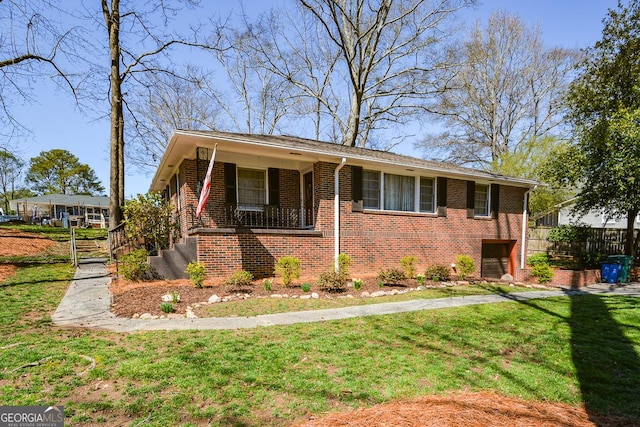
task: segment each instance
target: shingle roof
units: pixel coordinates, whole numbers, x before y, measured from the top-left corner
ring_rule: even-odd
[[[472,177],[489,180],[506,181],[516,184],[532,187],[541,183],[533,180],[512,177],[465,167],[442,161],[427,160],[386,151],[346,146],[327,142],[323,142],[291,136],[275,135],[262,135],[233,133],[214,131],[200,131],[180,130],[175,132],[213,138],[218,138],[230,140],[249,141],[267,146],[272,146],[314,152],[327,155],[348,157],[352,159],[356,158],[360,160],[420,168],[436,172],[448,173],[465,177]]]
[[[13,201],[20,202],[25,201],[32,204],[47,204],[67,206],[76,206],[76,205],[92,207],[101,207],[108,208],[110,199],[106,196],[69,195],[63,194],[50,194],[35,197],[14,199]]]

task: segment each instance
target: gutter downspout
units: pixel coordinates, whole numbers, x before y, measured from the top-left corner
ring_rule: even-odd
[[[340,215],[339,208],[340,210],[339,191],[339,172],[345,164],[347,159],[343,157],[340,164],[336,168],[334,172],[334,271],[338,271],[339,266],[338,264],[338,260],[340,249]]]
[[[526,237],[527,223],[528,213],[527,209],[529,198],[530,192],[537,189],[538,185],[534,185],[532,189],[526,191],[524,195],[523,213],[522,222],[521,248],[521,257],[520,268],[523,269],[525,268],[526,248]]]

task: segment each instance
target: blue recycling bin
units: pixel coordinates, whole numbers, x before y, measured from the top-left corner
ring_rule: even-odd
[[[601,265],[601,277],[604,282],[612,284],[617,283],[621,270],[622,266],[620,264],[612,262],[602,262]]]

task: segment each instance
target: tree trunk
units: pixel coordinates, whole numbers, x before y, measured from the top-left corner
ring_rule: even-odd
[[[119,29],[120,22],[119,7],[119,0],[111,0],[111,12],[107,4],[107,0],[102,0],[103,13],[109,36],[111,97],[110,102],[111,113],[110,118],[110,186],[109,227],[112,229],[119,225],[122,220],[122,207],[124,200],[124,165],[123,116],[121,86],[122,82],[120,72],[120,52]]]
[[[631,256],[635,257],[635,248],[636,248],[634,236],[635,228],[634,229],[635,220],[639,212],[639,209],[632,209],[627,212],[627,225],[626,229],[625,250],[625,255]]]

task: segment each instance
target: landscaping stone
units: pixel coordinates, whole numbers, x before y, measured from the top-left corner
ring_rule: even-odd
[[[505,274],[501,276],[501,281],[510,282],[514,280],[513,276],[510,274]]]
[[[283,295],[279,294],[273,294],[272,293],[271,298],[276,299],[282,299],[283,297]]]
[[[385,296],[386,294],[386,292],[384,291],[378,291],[371,293],[370,297],[378,297]]]
[[[208,299],[208,303],[212,304],[215,303],[220,302],[222,299],[218,296],[214,294]]]
[[[319,294],[315,292],[314,291],[311,295],[312,300],[313,299],[317,299],[319,298]]]

